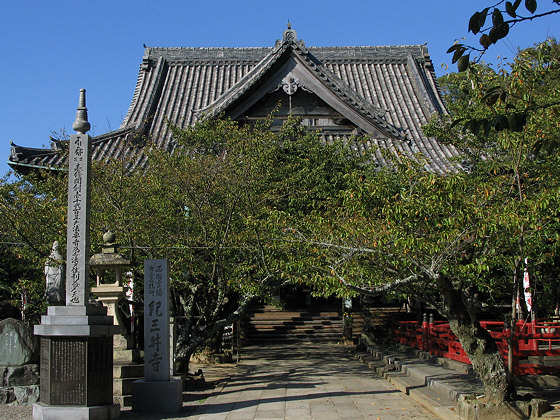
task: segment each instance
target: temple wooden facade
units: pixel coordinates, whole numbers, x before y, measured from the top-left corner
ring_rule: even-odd
[[[410,155],[421,153],[427,158],[429,169],[441,173],[454,166],[450,159],[458,153],[452,146],[440,144],[437,140],[423,135],[422,127],[434,113],[442,113],[446,111],[437,87],[434,70],[425,45],[342,47],[307,47],[290,26],[272,48],[145,48],[131,105],[119,129],[93,138],[93,160],[130,157],[130,166],[145,166],[147,157],[142,152],[148,137],[159,147],[174,150],[175,143],[167,121],[183,127],[194,124],[199,119],[222,115],[245,122],[266,116],[280,105],[275,114],[275,125],[290,115],[301,117],[304,124],[320,131],[324,141],[360,134],[368,135],[369,143],[360,145],[364,153],[370,153],[382,166],[384,159],[378,148],[389,148]],[[35,168],[62,169],[67,165],[66,141],[52,141],[51,149],[34,149],[13,144],[8,164],[17,171],[24,173]]]

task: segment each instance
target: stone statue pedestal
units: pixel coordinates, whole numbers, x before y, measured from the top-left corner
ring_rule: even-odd
[[[35,334],[40,336],[41,346],[40,365],[40,403],[33,405],[33,420],[42,420],[68,418],[77,419],[117,419],[120,415],[120,406],[113,403],[112,381],[113,365],[113,334],[120,332],[113,322],[113,318],[107,315],[107,307],[89,306],[48,306],[47,316],[42,316],[41,325],[35,326]]]
[[[102,302],[103,306],[107,307],[107,315],[113,317],[113,324],[119,327],[122,331],[119,331],[122,333],[126,331],[118,315],[117,307],[118,303],[125,295],[125,287],[113,284],[101,284],[95,287],[92,287],[91,292],[93,295],[97,296],[98,300]]]

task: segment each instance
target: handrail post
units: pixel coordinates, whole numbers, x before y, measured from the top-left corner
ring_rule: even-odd
[[[429,329],[428,321],[428,317],[427,313],[423,313],[422,330],[422,337],[421,348],[424,352],[429,350],[428,339],[428,333],[429,335],[428,327]]]
[[[537,323],[535,318],[532,318],[531,321],[531,346],[533,350],[538,350],[539,348],[538,340],[534,338],[533,334],[537,334]],[[542,334],[543,330],[541,327],[541,332]]]
[[[520,355],[519,344],[519,340],[517,340],[514,334],[513,341],[513,359],[514,357],[513,364],[513,376],[518,376],[520,373],[519,363]]]
[[[434,314],[432,313],[431,312],[429,317],[428,332],[428,341],[429,339],[428,346],[429,351],[432,355],[432,349],[433,351],[432,345],[433,339],[432,341],[433,336],[434,326]]]

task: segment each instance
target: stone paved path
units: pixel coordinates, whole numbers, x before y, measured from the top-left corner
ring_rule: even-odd
[[[216,372],[217,377],[226,377],[233,371],[232,377],[226,383],[218,381],[218,386],[212,390],[188,391],[183,392],[183,409],[177,415],[141,415],[127,409],[121,411],[121,419],[148,420],[175,419],[218,420],[287,419],[298,420],[365,419],[382,420],[405,419],[425,420],[437,418],[426,409],[396,389],[387,381],[377,376],[352,357],[348,347],[331,344],[301,344],[296,345],[262,346],[242,349],[240,365],[236,366],[203,369],[210,373],[217,369],[224,372]],[[31,420],[31,407],[0,407],[0,419]]]
[[[191,417],[198,420],[271,419],[323,420],[338,419],[350,420],[357,419],[434,419],[433,415],[423,407],[416,403],[394,388],[388,382],[374,374],[352,358],[346,347],[335,345],[298,344],[300,345],[263,346],[244,349],[242,364],[220,393],[210,398]]]

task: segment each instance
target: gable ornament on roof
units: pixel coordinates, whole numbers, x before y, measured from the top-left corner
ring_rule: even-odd
[[[287,95],[291,96],[300,88],[305,91],[312,92],[312,90],[308,88],[296,77],[290,72],[284,77],[275,90],[282,88]]]
[[[286,42],[293,42],[297,41],[297,35],[296,31],[291,28],[291,23],[288,23],[287,29],[284,31],[283,36],[283,41]]]

